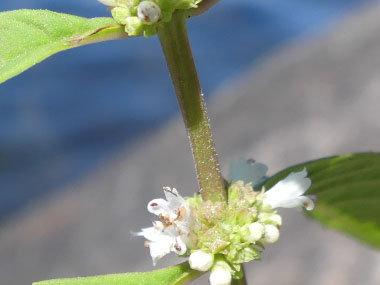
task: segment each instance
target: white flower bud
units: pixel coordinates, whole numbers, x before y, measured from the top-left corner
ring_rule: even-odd
[[[272,225],[265,225],[265,232],[263,242],[269,244],[271,244],[277,242],[279,238],[280,233],[277,227]]]
[[[214,255],[212,254],[201,251],[196,251],[190,255],[189,260],[190,267],[195,270],[202,271],[207,271],[212,267],[214,260]]]
[[[230,285],[232,280],[232,276],[227,263],[223,261],[218,261],[212,269],[209,279],[211,285]]]
[[[261,239],[264,234],[265,229],[263,224],[256,222],[255,222],[249,225],[249,235],[246,239],[250,242],[255,242]]]
[[[273,222],[278,226],[282,226],[282,219],[280,215],[276,214],[276,215],[271,216],[270,215],[269,220]]]
[[[140,20],[147,24],[151,24],[155,23],[160,19],[161,15],[161,10],[159,6],[155,3],[150,1],[144,1],[140,2],[137,8],[137,15]]]

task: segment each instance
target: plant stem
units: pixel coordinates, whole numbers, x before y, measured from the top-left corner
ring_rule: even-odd
[[[186,21],[190,12],[178,10],[174,13],[171,21],[162,25],[158,30],[158,34],[170,73],[189,138],[195,164],[201,194],[204,200],[219,201],[226,201],[226,192],[224,182],[221,176],[218,160],[215,148],[205,104],[194,62],[187,34]]]
[[[233,279],[231,285],[246,285],[247,283],[245,277],[245,275],[243,278],[239,279]]]
[[[242,267],[243,277],[240,279],[234,279],[232,280],[232,284],[230,285],[246,285],[247,283],[246,279],[245,272],[243,264],[241,265]]]

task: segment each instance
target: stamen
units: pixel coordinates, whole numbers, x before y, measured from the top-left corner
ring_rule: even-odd
[[[158,221],[153,221],[153,224],[154,228],[163,232],[164,231],[166,227],[162,222]]]
[[[181,206],[181,207],[175,210],[175,212],[177,215],[176,219],[174,220],[182,220],[182,219],[186,213],[186,208],[183,206]]]

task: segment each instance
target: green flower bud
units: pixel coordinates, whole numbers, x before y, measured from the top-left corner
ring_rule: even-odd
[[[114,7],[111,11],[113,18],[119,23],[126,26],[128,17],[131,17],[131,13],[129,9],[121,7]]]
[[[143,24],[140,18],[136,17],[129,17],[124,21],[126,22],[125,26],[125,30],[128,35],[132,36],[136,36],[141,34],[143,30]]]
[[[167,22],[171,21],[174,11],[180,9],[187,9],[196,8],[197,4],[201,2],[201,0],[152,0],[148,1],[134,0],[97,0],[100,2],[110,7],[111,7],[111,12],[116,22],[125,26],[125,31],[131,36],[143,35],[147,37],[151,36],[157,33],[157,29],[162,22]],[[140,22],[135,19],[138,18]]]

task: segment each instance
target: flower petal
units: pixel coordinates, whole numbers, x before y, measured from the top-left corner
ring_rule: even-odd
[[[147,207],[148,211],[158,216],[159,216],[160,221],[153,221],[153,227],[144,228],[138,233],[136,235],[145,237],[148,240],[147,245],[149,246],[154,266],[158,260],[171,251],[175,252],[180,255],[187,253],[187,244],[189,235],[191,218],[190,212],[190,208],[184,198],[180,196],[175,188],[164,187],[164,192],[167,200],[161,199],[155,199],[148,203]]]
[[[302,209],[302,207],[309,211],[314,209],[315,205],[313,200],[308,196],[300,196],[293,199],[286,200],[276,201],[276,203],[272,203],[271,206],[273,208],[283,207],[284,208],[297,208]]]
[[[152,242],[155,242],[159,240],[160,232],[162,232],[158,230],[153,227],[148,227],[150,228],[143,228],[140,233],[139,231],[136,235],[138,236],[142,236],[146,239]]]
[[[150,242],[149,244],[150,254],[152,258],[153,263],[154,267],[159,259],[160,259],[171,251],[172,243],[154,242]]]
[[[114,7],[118,5],[116,0],[98,0],[98,1],[107,6],[109,6]]]
[[[157,215],[157,216],[162,215],[167,215],[172,213],[172,211],[169,205],[168,201],[167,201],[163,199],[153,199],[153,200],[149,202],[147,206],[147,210],[151,213]]]
[[[305,168],[301,171],[295,173],[293,172],[284,179],[275,184],[272,188],[265,192],[265,198],[264,203],[271,205],[272,208],[283,207],[284,201],[286,201],[285,204],[289,204],[289,201],[295,199],[303,194],[307,191],[311,184],[311,180],[305,176],[308,174]]]
[[[164,192],[166,199],[167,199],[169,208],[173,211],[179,208],[186,203],[185,199],[180,195],[178,193],[176,189],[174,188],[167,187],[163,187]]]
[[[172,251],[173,251],[179,255],[182,255],[186,253],[187,249],[186,245],[181,238],[181,237],[178,236],[175,240],[175,242],[173,246]]]
[[[180,254],[184,254],[187,249],[185,244],[180,240],[176,236],[175,230],[173,231],[172,227],[166,228],[164,232],[153,227],[148,228],[143,228],[141,232],[137,233],[138,236],[142,236],[149,241],[148,244],[154,265],[156,264],[157,260],[161,258],[172,251],[174,251]]]

